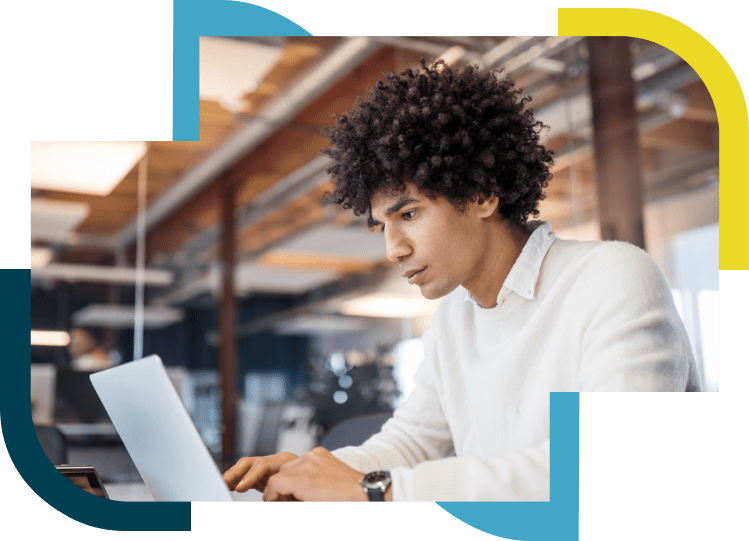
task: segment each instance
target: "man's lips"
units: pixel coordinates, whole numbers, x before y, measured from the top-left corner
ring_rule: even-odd
[[[421,268],[408,270],[402,273],[402,277],[407,278],[410,284],[412,281],[416,276],[422,272],[427,268],[425,267]]]

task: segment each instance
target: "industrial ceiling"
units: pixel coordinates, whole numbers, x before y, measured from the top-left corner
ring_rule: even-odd
[[[327,201],[323,195],[333,187],[325,171],[329,161],[319,153],[327,142],[323,131],[333,123],[333,114],[346,112],[385,73],[418,67],[419,59],[445,58],[451,64],[477,63],[488,69],[505,69],[529,97],[536,116],[551,128],[543,133],[543,142],[556,153],[553,174],[539,219],[549,220],[557,231],[573,230],[595,238],[597,198],[587,43],[582,37],[263,38],[201,38],[200,75],[200,140],[191,142],[147,141],[144,155],[105,196],[57,189],[34,177],[34,162],[44,162],[43,145],[32,148],[32,249],[47,256],[32,265],[32,282],[50,285],[58,281],[91,281],[101,267],[133,267],[136,257],[139,179],[146,184],[145,266],[155,274],[147,292],[149,304],[181,306],[218,294],[220,281],[221,193],[226,182],[235,185],[235,289],[240,296],[260,292],[306,295],[326,302],[389,287],[405,295],[416,294],[393,284],[382,237],[367,231],[363,220]],[[673,53],[654,43],[631,39],[632,76],[635,83],[643,195],[646,203],[716,186],[718,166],[718,121],[710,95],[693,69]],[[315,309],[328,313],[341,312],[335,303],[316,303]],[[94,143],[78,143],[81,148],[98,152]],[[99,281],[117,280],[99,271]]]

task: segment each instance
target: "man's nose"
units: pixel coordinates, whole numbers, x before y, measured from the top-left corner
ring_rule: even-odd
[[[410,255],[411,251],[412,251],[410,245],[405,237],[401,233],[394,229],[389,231],[386,229],[385,235],[386,247],[386,253],[387,259],[393,262],[397,262],[404,257]]]

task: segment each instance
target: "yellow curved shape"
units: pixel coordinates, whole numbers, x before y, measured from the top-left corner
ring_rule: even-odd
[[[707,40],[685,25],[668,16],[645,10],[622,8],[559,8],[558,13],[558,32],[560,36],[626,36],[644,39],[660,44],[678,55],[690,65],[701,78],[713,99],[719,121],[719,172],[720,270],[749,270],[749,123],[745,98],[735,74],[721,54]]]

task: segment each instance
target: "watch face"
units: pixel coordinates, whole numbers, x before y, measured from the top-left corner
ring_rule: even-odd
[[[382,471],[375,471],[377,472],[372,472],[367,475],[365,479],[368,484],[374,484],[383,483],[389,480],[389,473]]]
[[[370,501],[384,501],[384,494],[391,482],[391,478],[388,471],[375,471],[367,474],[362,478],[360,479],[360,483],[367,494]]]
[[[385,471],[377,471],[366,474],[361,480],[362,486],[366,489],[374,489],[385,490],[390,484],[391,480],[389,472]]]

